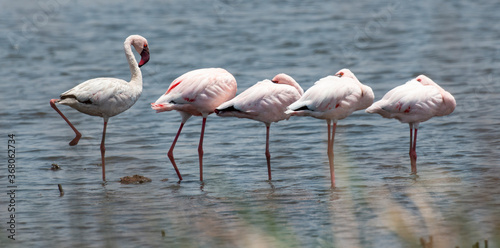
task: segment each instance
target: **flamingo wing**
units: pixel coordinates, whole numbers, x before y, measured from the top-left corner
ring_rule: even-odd
[[[152,104],[152,108],[160,112],[174,110],[184,111],[194,115],[200,115],[200,113],[211,113],[220,104],[234,97],[236,93],[236,81],[232,75],[224,69],[218,68],[208,68],[195,70],[188,72],[180,76],[171,83],[166,93],[159,98],[156,102]]]
[[[88,80],[61,94],[59,103],[73,107],[79,111],[90,115],[99,116],[114,116],[130,108],[137,100],[140,96],[141,89],[136,95],[129,87],[135,87],[123,80],[114,78],[96,78],[94,79]]]
[[[325,118],[340,119],[344,118],[347,113],[351,113],[358,108],[355,105],[362,94],[361,88],[350,79],[346,79],[342,80],[335,76],[329,76],[318,80],[310,89],[309,88],[299,100],[289,106],[287,113],[294,115],[309,115],[320,118]]]
[[[288,119],[289,115],[284,113],[287,106],[300,98],[300,93],[293,86],[274,83],[269,80],[264,80],[257,83],[240,94],[231,100],[224,103],[217,108],[219,116],[232,116],[242,118],[248,118],[253,119],[267,123],[276,122],[284,119]]]
[[[365,111],[369,113],[377,113],[386,118],[395,118],[403,122],[422,122],[429,119],[434,116],[439,109],[439,105],[442,103],[443,99],[438,88],[430,85],[423,85],[416,81],[412,80],[403,85],[397,87],[391,90],[380,100],[376,102]]]

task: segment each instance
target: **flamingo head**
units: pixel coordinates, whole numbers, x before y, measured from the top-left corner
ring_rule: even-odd
[[[354,74],[355,73],[353,73],[348,69],[345,68],[340,70],[334,75],[340,78],[350,78],[355,80],[359,82],[359,81]]]
[[[422,74],[418,76],[414,79],[419,82],[423,85],[436,85],[436,83],[428,77]]]
[[[281,74],[277,74],[271,81],[274,83],[281,84],[286,84],[296,88],[300,95],[304,94],[303,93],[303,90],[297,82],[290,76],[286,74],[282,73],[279,73]]]
[[[130,40],[130,43],[140,55],[141,59],[138,65],[140,67],[147,63],[149,61],[150,57],[149,49],[147,40],[143,37],[139,35],[132,35],[127,38],[127,40]]]
[[[277,75],[271,80],[273,83],[282,84],[292,84],[294,81],[296,84],[296,81],[290,76],[286,74],[282,73],[281,73]]]

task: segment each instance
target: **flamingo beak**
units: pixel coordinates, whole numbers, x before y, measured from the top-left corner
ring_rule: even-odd
[[[149,61],[150,57],[149,49],[148,47],[144,47],[140,55],[141,55],[141,59],[138,65],[140,67],[147,63]]]

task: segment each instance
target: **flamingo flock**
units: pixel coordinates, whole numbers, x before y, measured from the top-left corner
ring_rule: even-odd
[[[365,109],[365,113],[376,113],[385,118],[394,118],[403,123],[408,123],[410,128],[410,146],[409,153],[411,164],[411,173],[416,175],[416,141],[419,124],[433,117],[449,115],[454,111],[456,104],[454,97],[425,75],[421,75],[387,92],[382,99],[374,103],[374,93],[370,87],[361,83],[350,69],[343,69],[334,74],[320,79],[310,88],[304,92],[300,85],[289,75],[282,73],[277,75],[271,80],[267,79],[260,81],[237,96],[237,82],[233,75],[223,68],[206,68],[187,72],[175,79],[161,96],[150,107],[158,113],[175,110],[181,114],[181,124],[167,154],[179,180],[183,180],[173,155],[173,151],[185,123],[192,115],[203,117],[198,148],[200,181],[203,181],[203,141],[207,117],[213,113],[221,117],[232,117],[252,119],[264,123],[266,127],[266,143],[265,152],[269,180],[271,180],[271,156],[269,150],[270,123],[287,120],[292,116],[309,116],[327,121],[327,153],[330,170],[331,185],[335,188],[334,157],[333,147],[337,121],[344,119],[356,111]],[[105,172],[105,139],[106,129],[109,118],[119,114],[133,106],[142,93],[142,76],[140,68],[148,62],[150,57],[148,42],[143,36],[131,35],[125,39],[124,50],[131,74],[130,82],[114,78],[97,78],[88,80],[61,94],[59,99],[50,99],[50,105],[67,123],[76,135],[68,145],[77,145],[82,135],[57,107],[55,103],[69,106],[85,114],[102,117],[104,121],[101,144],[102,181],[106,181]],[[132,51],[132,46],[142,58],[137,62]]]

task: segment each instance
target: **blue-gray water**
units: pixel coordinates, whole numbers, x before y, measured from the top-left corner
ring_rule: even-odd
[[[401,1],[264,1],[257,3],[239,0],[180,1],[127,1],[19,0],[0,1],[1,61],[0,78],[2,167],[0,171],[0,237],[1,247],[180,247],[420,247],[420,238],[433,237],[435,247],[467,247],[487,239],[491,247],[500,245],[500,139],[498,128],[500,123],[498,79],[500,75],[500,1],[418,1],[410,3]],[[209,116],[206,129],[204,186],[199,183],[197,147],[202,119],[194,117],[187,122],[174,153],[184,180],[180,185],[166,154],[178,128],[180,117],[174,112],[156,114],[149,106],[165,91],[172,80],[186,71],[206,67],[224,67],[236,76],[239,93],[260,80],[282,72],[291,75],[307,90],[317,79],[349,67],[364,84],[371,86],[377,101],[389,90],[420,74],[427,75],[456,97],[457,109],[450,116],[435,118],[420,125],[417,144],[418,177],[411,176],[408,153],[409,133],[407,125],[359,111],[339,122],[335,143],[336,189],[330,189],[326,143],[326,121],[309,118],[294,118],[271,125],[271,142],[273,181],[268,182],[264,152],[265,129],[263,124],[248,120]],[[84,135],[77,147],[67,146],[75,134],[49,105],[49,100],[86,79],[107,76],[129,79],[130,75],[123,52],[122,42],[129,34],[141,34],[149,40],[151,59],[143,68],[144,88],[142,96],[131,109],[110,120],[107,132],[107,183],[102,185],[99,148],[103,119],[85,115],[65,106],[59,107]],[[8,239],[8,207],[7,134],[16,134],[16,241]],[[121,185],[118,179],[135,174],[147,176],[154,181],[141,185]],[[63,170],[50,171],[51,163],[58,163]],[[63,186],[66,195],[59,197],[58,184]]]

